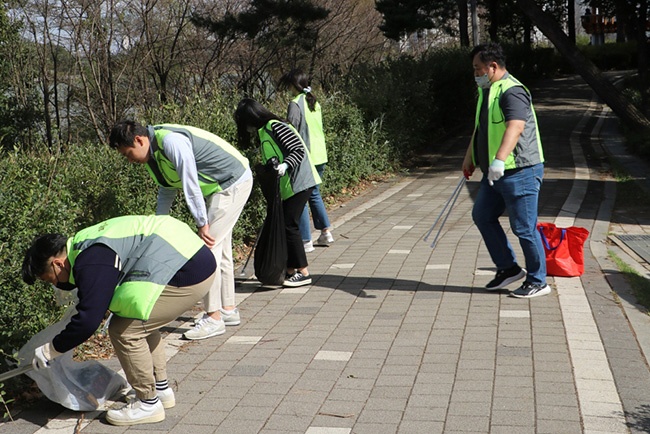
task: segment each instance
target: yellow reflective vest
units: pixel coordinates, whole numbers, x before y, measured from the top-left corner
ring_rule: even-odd
[[[500,146],[506,129],[506,121],[500,105],[500,97],[510,88],[520,86],[530,95],[529,90],[509,73],[506,77],[492,84],[487,95],[488,117],[487,133],[488,137],[488,165],[493,161]],[[531,166],[545,161],[535,111],[531,100],[531,118],[526,123],[527,128],[530,122],[534,123],[535,133],[528,139],[522,134],[513,152],[509,154],[505,162],[505,170]],[[477,103],[475,122],[475,133],[478,133],[481,107],[485,93],[483,89],[478,88],[479,95]],[[475,146],[472,146],[472,156],[474,165],[478,164],[475,154]]]
[[[84,250],[95,244],[103,244],[115,252],[119,260],[120,279],[108,308],[119,317],[147,320],[158,298],[166,285],[181,267],[199,251],[204,243],[188,225],[172,217],[164,215],[151,216],[124,216],[111,219],[79,231],[67,241],[68,260],[73,268],[77,257]],[[70,274],[70,283],[75,283],[74,276]]]

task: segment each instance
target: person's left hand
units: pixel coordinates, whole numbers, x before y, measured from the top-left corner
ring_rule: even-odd
[[[505,162],[501,160],[495,158],[489,167],[488,172],[488,182],[490,186],[493,186],[495,181],[497,181],[504,176]]]
[[[280,163],[276,168],[276,172],[277,170],[279,177],[284,176],[288,168],[288,164],[286,163]]]
[[[36,370],[49,368],[51,360],[58,356],[62,354],[55,350],[51,344],[52,343],[47,343],[37,348],[36,347],[34,357],[32,361],[32,365],[34,368]]]
[[[209,224],[205,224],[205,225],[199,228],[198,229],[198,235],[204,242],[208,248],[212,249],[214,246],[216,242],[214,238],[210,235],[209,231],[210,227]]]

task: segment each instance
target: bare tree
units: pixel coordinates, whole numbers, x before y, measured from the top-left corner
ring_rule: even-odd
[[[22,21],[18,20],[2,5],[0,9],[0,31],[2,38],[0,45],[0,105],[2,109],[0,113],[0,145],[5,149],[21,148],[30,146],[34,144],[35,133],[40,125],[41,114],[40,105],[34,102],[42,100],[35,88],[38,81],[38,67],[35,54],[35,44],[25,41],[21,34],[23,28]]]
[[[78,116],[87,119],[98,137],[104,137],[116,117],[117,109],[116,85],[112,71],[113,62],[114,26],[115,2],[111,0],[95,2],[82,1],[62,1],[62,14],[65,19],[64,28],[70,36],[69,49],[74,58],[77,73],[72,82],[70,93],[76,104],[71,107],[70,117],[76,116],[75,110],[84,109]]]
[[[185,75],[179,81],[186,86],[185,94],[208,91],[219,81],[220,77],[229,72],[229,65],[231,64],[233,51],[236,41],[229,38],[218,38],[205,29],[192,25],[185,28],[185,48],[181,57],[181,69]],[[240,4],[241,0],[223,0],[219,1],[209,0],[196,1],[192,11],[192,15],[200,13],[212,16],[222,15],[228,9]]]
[[[308,65],[312,75],[319,75],[322,82],[326,83],[336,76],[345,74],[361,62],[372,62],[379,61],[386,53],[386,39],[378,28],[382,18],[380,13],[374,8],[374,1],[336,0],[326,0],[320,4],[330,10],[329,16],[317,25],[318,38],[312,48]]]
[[[36,50],[46,138],[50,148],[58,141],[63,144],[97,137],[104,141],[109,128],[121,117],[139,117],[149,108],[167,104],[182,104],[194,94],[205,95],[221,87],[238,88],[252,94],[269,95],[275,88],[275,81],[287,68],[299,65],[307,69],[323,83],[332,82],[361,62],[377,62],[392,49],[378,29],[381,18],[374,8],[374,0],[312,0],[312,19],[304,19],[305,7],[295,8],[288,20],[283,20],[282,13],[263,22],[264,26],[253,33],[219,33],[203,26],[194,26],[196,16],[205,16],[217,21],[247,10],[252,3],[248,0],[59,0],[18,0],[15,13],[24,23]]]
[[[599,96],[625,124],[636,131],[650,132],[650,121],[605,78],[594,64],[583,55],[569,39],[560,26],[552,17],[541,10],[534,0],[518,0],[518,4],[521,9],[555,46],[558,50]]]
[[[569,40],[574,44],[576,43],[576,30],[575,25],[576,27],[575,16],[575,0],[567,0],[567,27]]]
[[[148,51],[150,72],[157,90],[160,102],[164,104],[168,101],[169,95],[170,75],[175,68],[180,65],[181,60],[183,32],[189,23],[191,0],[148,0],[140,3],[139,14],[143,25],[142,42]]]
[[[39,82],[42,99],[42,110],[45,129],[45,141],[48,149],[55,150],[55,138],[60,142],[61,122],[60,106],[58,97],[59,89],[58,73],[59,73],[62,39],[60,14],[58,9],[59,3],[55,1],[43,0],[18,2],[18,6],[22,12],[20,18],[25,21],[27,34],[35,44],[38,66],[40,73]]]
[[[648,40],[646,31],[648,24],[648,0],[642,0],[639,2],[638,13],[637,36],[637,51],[639,80],[641,92],[641,104],[645,114],[650,113],[650,74],[648,71],[650,61],[648,53]]]

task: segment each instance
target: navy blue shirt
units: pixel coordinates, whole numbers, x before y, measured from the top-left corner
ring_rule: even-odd
[[[100,325],[108,309],[115,290],[119,283],[121,276],[120,270],[116,268],[116,253],[106,245],[100,244],[95,244],[80,253],[75,261],[73,272],[78,291],[77,313],[73,316],[65,329],[54,338],[52,343],[56,351],[64,353],[84,342],[93,335]],[[169,280],[168,285],[182,287],[200,283],[210,276],[215,270],[216,264],[214,256],[205,245]]]

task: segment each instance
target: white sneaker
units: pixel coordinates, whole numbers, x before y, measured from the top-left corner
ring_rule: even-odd
[[[322,232],[318,239],[317,240],[316,244],[319,245],[328,245],[333,243],[334,241],[333,235],[332,235],[331,231],[326,231],[328,232]]]
[[[159,390],[157,388],[156,393],[164,408],[167,409],[171,408],[175,406],[175,395],[173,390],[170,386],[165,389]]]
[[[232,311],[228,311],[221,309],[219,309],[221,316],[221,318],[226,326],[235,326],[240,324],[240,316],[238,308],[234,308]]]
[[[143,403],[140,399],[136,399],[121,409],[117,410],[109,410],[106,415],[106,421],[112,425],[121,426],[160,422],[165,419],[165,412],[163,404],[160,400],[155,404],[152,405]]]
[[[303,245],[304,247],[305,253],[309,253],[314,251],[315,249],[311,240],[307,241],[303,241]]]
[[[194,328],[184,333],[183,338],[191,340],[197,340],[204,339],[223,334],[226,332],[224,320],[214,320],[205,313],[202,318],[196,322]]]
[[[162,390],[156,389],[156,393],[158,397],[162,403],[164,408],[167,409],[171,408],[175,406],[175,395],[171,387],[166,387],[168,388]],[[126,400],[128,404],[134,401],[139,401],[133,388],[126,394]]]

